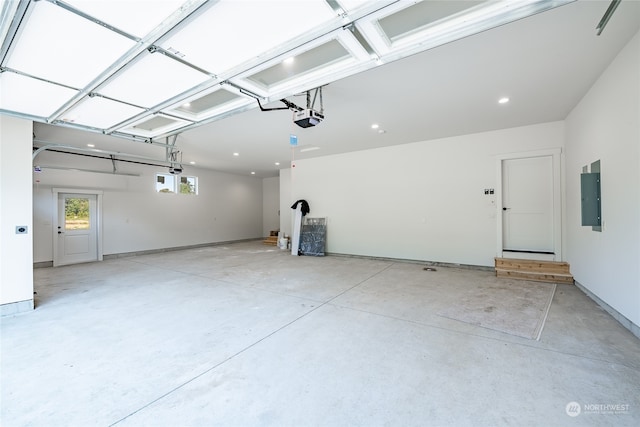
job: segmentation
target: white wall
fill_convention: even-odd
[[[292,224],[293,219],[291,206],[296,199],[293,198],[291,183],[291,168],[287,169],[280,169],[279,174],[279,178],[280,184],[279,188],[280,196],[280,231],[289,236],[291,236]],[[309,215],[313,217],[313,214]]]
[[[263,236],[269,236],[270,231],[279,230],[280,224],[279,212],[280,208],[280,200],[279,177],[263,178]]]
[[[636,325],[640,325],[640,35],[636,34],[566,119],[566,140],[567,234],[569,260],[575,279],[586,288]],[[582,167],[597,160],[601,160],[601,183],[603,232],[595,232],[589,227],[581,227],[580,196],[580,175]]]
[[[327,252],[488,266],[492,266],[497,246],[497,210],[494,196],[484,196],[484,188],[497,188],[497,155],[563,147],[564,127],[562,122],[550,123],[442,139],[296,161],[296,167],[281,173],[281,228],[290,234],[290,206],[296,199],[305,199],[310,203],[311,216],[328,217]]]
[[[31,172],[32,122],[6,116],[0,115],[0,303],[3,307],[2,314],[33,309],[33,282],[32,265],[33,261],[32,240],[33,233],[32,220],[32,190],[30,182]],[[16,234],[16,226],[27,225],[28,234]],[[19,303],[21,308],[7,309],[7,304],[17,307],[14,303]]]
[[[103,251],[105,255],[256,238],[262,237],[263,196],[262,180],[258,178],[210,171],[189,166],[185,168],[183,175],[197,176],[199,181],[199,192],[198,196],[188,195],[156,193],[155,188],[155,173],[167,173],[168,168],[148,166],[117,162],[118,172],[142,174],[137,177],[74,171],[67,171],[43,168],[43,173],[34,174],[34,262],[44,262],[53,260],[53,210],[55,206],[52,191],[53,187],[70,187],[103,190]],[[45,151],[36,160],[37,165],[52,165],[111,171],[112,166],[110,161],[49,152]]]

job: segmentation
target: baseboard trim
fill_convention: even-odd
[[[230,241],[216,242],[192,245],[174,247],[140,251],[121,253],[115,254],[103,255],[103,260],[116,259],[130,257],[153,254],[200,248],[217,246],[221,246],[229,244],[239,243],[260,240],[264,237],[259,238],[255,238],[235,240]]]
[[[29,300],[21,301],[10,303],[0,305],[0,317],[11,316],[26,313],[34,310],[34,300],[33,299]]]
[[[623,326],[627,329],[638,338],[640,339],[640,326],[637,325],[620,313],[601,299],[590,291],[583,285],[576,281],[573,283],[590,298],[593,300]]]
[[[487,271],[494,272],[494,267],[490,266],[484,266],[465,264],[452,263],[423,260],[418,260],[398,258],[383,257],[362,255],[358,255],[339,253],[325,252],[325,255],[330,256],[374,260],[391,262],[410,263],[433,267],[445,267],[467,269]]]
[[[103,260],[117,259],[122,258],[139,256],[144,255],[161,253],[184,250],[192,249],[215,246],[220,246],[229,244],[256,241],[262,241],[265,237],[259,237],[257,238],[253,238],[236,240],[217,242],[205,243],[201,244],[181,246],[138,251],[103,255]],[[33,268],[45,268],[53,266],[53,261],[45,261],[43,262],[38,262],[33,264]]]
[[[33,268],[44,268],[53,267],[53,261],[45,261],[43,262],[36,262],[33,264]]]

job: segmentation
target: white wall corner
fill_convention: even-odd
[[[33,217],[32,156],[32,121],[0,115],[0,283],[0,303],[3,312],[23,311],[25,306],[33,307]],[[19,233],[17,229],[22,226],[26,227],[27,233]]]

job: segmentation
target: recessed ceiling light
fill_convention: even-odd
[[[379,127],[379,125],[377,124],[372,124],[371,127],[373,129],[378,129]]]
[[[252,170],[251,175],[255,175],[256,173],[257,172],[253,171]]]
[[[189,162],[191,165],[195,165],[197,163],[195,161],[191,161]]]
[[[279,162],[275,162],[275,165],[278,166],[281,164]]]
[[[498,100],[498,102],[501,104],[505,104],[509,102],[511,100],[507,97],[503,97]]]
[[[95,147],[95,144],[87,144],[87,146],[92,148]]]
[[[239,153],[238,152],[234,152],[233,155],[234,156],[239,156]]]
[[[283,60],[283,64],[288,65],[292,64],[294,62],[295,58],[294,57],[290,57]]]

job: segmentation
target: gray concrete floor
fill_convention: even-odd
[[[490,271],[439,267],[436,272],[426,272],[420,264],[340,257],[296,257],[257,241],[109,260],[98,263],[35,270],[36,310],[30,313],[1,319],[1,426],[308,426],[422,426],[435,425],[504,426],[640,425],[640,341],[574,286],[558,285],[540,341],[525,339],[438,316],[438,310],[450,304],[471,286],[496,279]],[[567,415],[568,403],[577,402],[582,412],[576,416]]]

